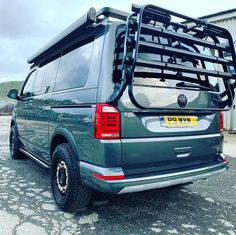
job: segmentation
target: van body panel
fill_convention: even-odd
[[[213,114],[201,114],[197,113],[193,114],[185,113],[175,113],[149,112],[151,113],[145,112],[146,113],[138,112],[132,112],[128,110],[125,112],[121,112],[121,116],[122,124],[121,126],[122,130],[121,132],[122,138],[132,138],[139,137],[137,138],[149,137],[153,137],[184,136],[199,135],[208,134],[213,134],[219,132],[219,113]],[[170,127],[162,126],[162,118],[165,116],[179,116],[183,117],[187,116],[193,116],[197,118],[197,125],[189,127]]]
[[[95,145],[95,151],[93,154],[93,160],[95,165],[107,168],[116,167],[121,167],[122,145],[122,144],[121,140],[113,140],[115,141],[108,140],[110,141],[104,140],[96,140]]]
[[[25,115],[25,143],[27,146],[28,151],[49,164],[51,163],[50,148],[51,138],[56,130],[61,127],[68,129],[71,133],[78,146],[79,151],[82,159],[89,161],[88,159],[93,155],[86,150],[94,151],[94,144],[84,144],[93,139],[93,128],[94,108],[91,106],[96,103],[97,94],[98,78],[100,67],[99,61],[101,61],[102,51],[102,46],[104,42],[104,38],[99,31],[99,37],[93,42],[93,48],[88,76],[94,78],[88,80],[84,88],[77,88],[44,94],[31,97],[27,103],[25,104],[27,111]],[[81,132],[78,134],[78,129]]]
[[[126,175],[142,174],[159,171],[177,169],[209,163],[215,162],[219,160],[219,155],[222,150],[220,147],[223,142],[223,136],[219,134],[215,134],[211,135],[199,135],[193,136],[167,137],[126,139],[122,139],[122,167]]]
[[[59,128],[64,128],[71,132],[77,146],[79,154],[79,159],[90,162],[93,156],[94,148],[94,143],[93,139],[94,135],[94,124],[93,126],[95,109],[92,105],[96,102],[97,88],[93,88],[89,89],[76,89],[72,91],[65,91],[52,94],[51,112],[49,128],[49,135],[50,137],[54,136],[54,132]]]
[[[114,58],[115,42],[116,27],[121,24],[119,22],[116,22],[112,23],[107,23],[105,29],[104,42],[102,58],[101,59],[102,61],[100,69],[99,78],[98,95],[97,99],[97,103],[106,103],[106,102],[108,98],[112,93],[113,92],[114,84],[111,78],[113,73],[113,62]]]
[[[44,95],[35,96],[30,99],[28,103],[29,108],[28,106],[26,117],[26,127],[25,132],[27,140],[27,147],[31,153],[37,156],[43,161],[50,162],[50,156],[49,151],[50,147],[49,142],[49,119],[51,112],[50,108],[51,98],[51,94],[42,94]]]
[[[14,112],[15,118],[17,124],[18,132],[20,140],[24,146],[26,145],[27,141],[25,133],[25,122],[26,122],[25,118],[26,106],[25,101],[18,101],[15,106],[14,108]]]
[[[219,112],[210,112],[206,113],[193,110],[192,111],[180,110],[171,111],[163,109],[157,110],[148,110],[142,111],[133,106],[126,92],[125,92],[119,103],[118,107],[121,115],[122,159],[122,167],[126,175],[144,174],[157,171],[177,169],[209,163],[217,161],[222,150],[223,141],[223,137],[220,133],[219,124],[220,117]],[[164,116],[183,117],[194,116],[197,120],[197,125],[189,127],[169,127],[163,126],[161,120]],[[184,152],[177,153],[178,150]]]

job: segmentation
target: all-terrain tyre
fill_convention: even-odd
[[[74,156],[71,148],[69,144],[64,143],[57,146],[53,152],[51,170],[51,183],[52,193],[55,201],[59,208],[64,211],[71,212],[83,208],[87,206],[91,199],[92,194],[92,190],[81,184],[78,163]]]

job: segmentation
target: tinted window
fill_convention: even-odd
[[[33,91],[33,94],[36,95],[41,94],[43,79],[45,70],[44,67],[42,68],[37,68],[37,70],[35,80]]]
[[[30,97],[32,94],[33,85],[34,81],[35,73],[35,69],[29,76],[27,79],[22,91],[21,94],[22,97]]]
[[[82,87],[86,84],[88,76],[90,62],[93,46],[93,42],[91,42],[72,51],[62,56],[61,59],[58,70],[55,87],[55,90],[62,90],[72,88]]]
[[[47,93],[52,91],[53,89],[54,80],[56,75],[56,73],[58,66],[59,59],[57,59],[53,61],[40,68],[38,66],[37,71],[37,75],[36,75],[34,87],[33,91],[34,95],[38,95]]]

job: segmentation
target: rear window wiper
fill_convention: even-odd
[[[206,90],[210,91],[211,89],[211,88],[203,86],[198,84],[194,84],[185,82],[180,82],[176,84],[176,87],[183,87],[194,88],[198,88],[200,90]]]

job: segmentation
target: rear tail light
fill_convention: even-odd
[[[224,128],[223,116],[223,112],[220,112],[220,132],[223,132]]]
[[[228,160],[226,158],[223,162],[223,163],[227,164],[228,162]]]
[[[120,114],[118,110],[113,106],[109,104],[98,104],[96,105],[95,122],[95,138],[98,139],[119,139],[120,137]]]

